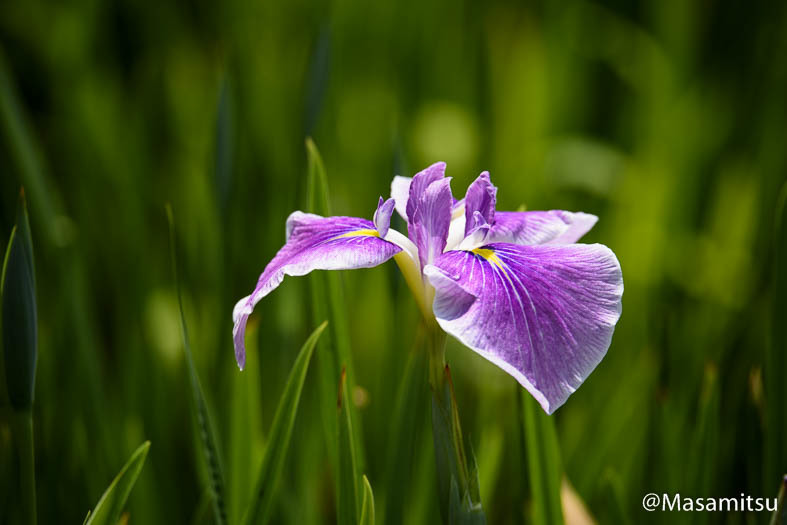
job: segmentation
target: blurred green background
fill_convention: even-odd
[[[379,195],[387,196],[393,174],[410,175],[437,160],[446,160],[456,196],[485,168],[499,188],[499,209],[579,209],[601,217],[585,240],[609,245],[620,258],[625,282],[623,313],[606,359],[554,417],[566,476],[591,515],[600,523],[685,522],[767,523],[764,514],[645,514],[640,505],[645,492],[677,492],[692,496],[775,496],[787,459],[784,278],[777,262],[777,203],[787,177],[787,4],[776,2],[528,2],[383,1],[379,2],[170,2],[29,1],[0,2],[0,247],[4,250],[15,219],[19,186],[26,186],[35,251],[39,309],[39,359],[34,412],[39,522],[79,523],[132,451],[147,438],[152,444],[146,465],[128,503],[130,523],[210,523],[202,462],[192,425],[164,205],[172,203],[191,342],[222,450],[231,519],[247,504],[271,419],[297,350],[321,319],[313,319],[308,279],[289,279],[256,309],[248,369],[238,373],[231,347],[231,306],[251,291],[260,272],[283,242],[286,215],[305,206],[306,137],[312,135],[326,162],[334,213],[371,218]],[[418,327],[418,312],[396,267],[389,265],[342,275],[364,449],[362,467],[375,490],[379,522],[432,523],[439,519],[427,398],[413,421],[408,484],[390,483],[395,448],[388,426]],[[454,341],[447,347],[467,444],[478,458],[482,500],[490,523],[524,523],[530,511],[517,382]],[[276,523],[334,522],[333,484],[323,433],[317,375],[311,367],[275,509]],[[0,474],[4,488],[13,482],[14,465],[8,425],[0,420]],[[0,509],[14,505],[11,489],[0,492]],[[397,511],[385,501],[405,501]]]

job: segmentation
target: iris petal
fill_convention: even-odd
[[[621,310],[623,283],[619,263],[609,248],[596,244],[522,246],[505,243],[493,243],[471,251],[449,251],[425,268],[424,273],[436,291],[433,309],[439,325],[466,345],[513,376],[537,399],[547,413],[551,413],[565,402],[569,395],[583,382],[605,355]],[[476,299],[470,302],[468,295]]]
[[[418,179],[417,175],[411,187],[411,194],[408,203],[408,235],[417,247],[420,263],[422,268],[440,256],[445,249],[451,220],[452,197],[450,187],[450,178],[440,178],[432,182],[420,194],[413,191]]]
[[[385,201],[380,196],[377,209],[374,214],[373,222],[378,232],[380,237],[384,238],[389,231],[391,218],[395,204],[395,202],[392,198]]]
[[[468,236],[475,226],[475,222],[473,218],[475,213],[480,213],[487,224],[493,224],[495,219],[495,212],[497,188],[491,184],[489,173],[485,171],[479,175],[473,183],[468,187],[465,199],[465,235]]]
[[[386,261],[401,251],[400,247],[381,238],[373,222],[364,219],[351,217],[324,217],[295,211],[287,220],[287,241],[263,271],[252,294],[238,301],[233,310],[234,327],[233,332],[236,359],[241,370],[245,364],[245,328],[249,316],[258,302],[281,284],[285,275],[298,276],[307,274],[314,270],[327,270],[350,269],[374,267]]]
[[[595,215],[579,212],[571,212],[560,210],[545,211],[507,212],[498,211],[495,215],[495,221],[490,231],[489,242],[506,242],[523,245],[548,244],[570,244],[576,242],[595,225],[598,219]]]
[[[391,184],[391,198],[393,198],[395,202],[395,209],[404,220],[407,220],[407,204],[409,197],[411,180],[413,178],[400,176],[396,175]]]

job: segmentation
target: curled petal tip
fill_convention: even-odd
[[[392,197],[385,201],[381,196],[379,199],[377,208],[374,214],[373,221],[375,227],[380,237],[383,238],[387,235],[390,225],[391,218],[395,205],[395,201]]]

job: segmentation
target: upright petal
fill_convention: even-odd
[[[384,239],[389,230],[391,217],[395,204],[395,202],[393,198],[384,201],[380,196],[377,209],[374,214],[373,222],[380,237]]]
[[[495,212],[497,188],[491,184],[489,173],[485,171],[479,175],[473,183],[468,187],[465,199],[465,235],[469,235],[470,232],[475,226],[473,218],[476,212],[480,213],[487,224],[493,224],[495,219]]]
[[[419,180],[416,175],[411,186],[411,193],[408,203],[408,235],[418,248],[418,254],[421,268],[430,263],[442,254],[445,248],[451,221],[451,210],[453,202],[450,187],[450,178],[440,178],[431,182],[421,193],[416,193],[412,190],[417,187]]]
[[[410,188],[412,178],[396,175],[391,184],[391,198],[393,198],[395,202],[395,209],[404,220],[407,220],[407,203],[409,198]]]
[[[571,212],[559,210],[545,211],[507,212],[498,211],[495,215],[495,219],[489,235],[488,242],[507,242],[522,245],[551,244],[568,244],[575,243],[594,226],[598,219],[595,215],[578,212]]]
[[[319,269],[326,270],[349,269],[374,267],[388,260],[402,250],[396,245],[380,238],[377,230],[371,221],[352,217],[324,217],[295,211],[287,220],[287,241],[263,271],[252,294],[238,301],[233,310],[233,335],[236,357],[239,367],[243,369],[245,362],[245,348],[244,337],[247,320],[255,305],[281,283],[285,275],[300,276]]]
[[[445,162],[438,162],[416,174],[411,181],[408,190],[408,199],[406,205],[406,217],[411,220],[416,209],[420,204],[426,189],[434,182],[444,178],[446,165]]]
[[[605,355],[620,314],[623,285],[620,266],[613,252],[603,245],[575,245],[524,246],[497,242],[471,251],[449,251],[423,270],[436,291],[433,307],[439,325],[466,345],[516,378],[539,402],[547,413],[552,413],[583,382]],[[468,295],[475,296],[475,301],[468,300]]]

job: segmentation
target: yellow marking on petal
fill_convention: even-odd
[[[503,262],[496,254],[494,250],[485,248],[476,248],[471,250],[471,252],[478,255],[482,257],[496,266],[507,276],[506,268]]]
[[[368,236],[375,237],[380,237],[379,232],[375,229],[361,229],[359,230],[351,231],[334,237],[334,239],[344,238],[349,237]]]

